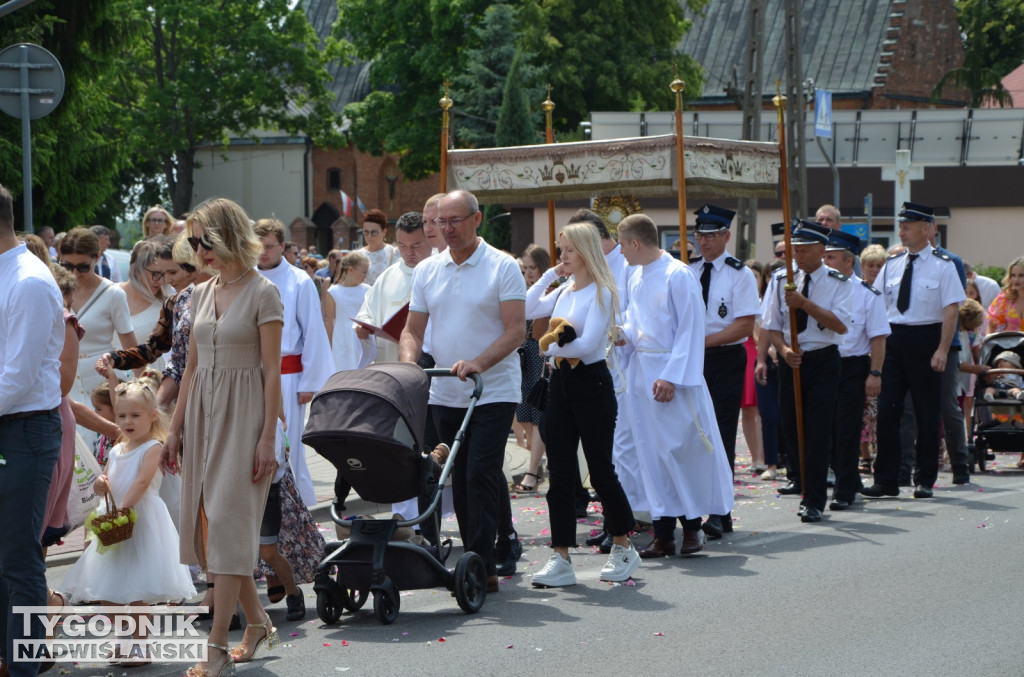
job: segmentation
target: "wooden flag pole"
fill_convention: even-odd
[[[786,280],[785,291],[796,291],[792,262],[793,256],[791,233],[791,214],[789,198],[788,172],[783,108],[787,98],[779,92],[772,100],[777,109],[780,153],[780,188],[784,226]],[[801,489],[805,488],[805,437],[800,367],[793,367],[794,395]],[[790,312],[791,349],[799,353],[798,332],[796,313]]]
[[[445,90],[444,96],[438,101],[443,111],[442,118],[441,143],[440,156],[440,193],[447,193],[447,158],[449,142],[449,110],[452,106],[453,102],[449,95],[449,87],[450,83],[447,79],[444,84]]]
[[[687,240],[686,211],[686,197],[683,135],[682,118],[682,93],[686,84],[677,75],[670,85],[671,90],[675,93],[675,121],[678,187],[677,191],[679,230],[679,244],[681,252],[685,252],[687,248],[684,244]]]
[[[557,265],[557,258],[555,242],[555,202],[549,199],[548,204],[549,240],[549,247],[550,265],[553,267]],[[545,113],[546,135],[546,144],[554,144],[553,133],[552,113],[555,108],[555,105],[550,96],[552,87],[549,83],[547,86],[547,97],[542,104],[542,108]]]

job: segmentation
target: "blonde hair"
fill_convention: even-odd
[[[341,258],[338,265],[338,269],[335,282],[340,283],[344,278],[348,271],[356,267],[363,265],[369,266],[370,262],[368,256],[360,251],[353,251]]]
[[[138,380],[119,384],[115,390],[117,400],[114,405],[116,414],[116,404],[124,399],[139,401],[146,407],[147,411],[152,411],[157,413],[151,427],[150,432],[151,438],[162,442],[166,440],[169,427],[168,418],[161,409],[157,401],[158,373],[147,369]],[[118,442],[126,442],[123,433],[119,437]]]
[[[179,266],[190,266],[185,272],[194,272],[195,268],[194,258],[193,257],[194,253],[188,242],[188,234],[184,231],[176,238],[172,251],[172,257],[175,263],[179,264]]]
[[[958,313],[960,323],[963,329],[970,331],[976,329],[982,325],[986,316],[986,312],[979,302],[972,299],[967,299],[959,308]]]
[[[144,215],[142,221],[142,231],[144,239],[148,239],[150,236],[147,224],[149,217],[155,213],[162,213],[166,219],[167,222],[165,226],[164,233],[165,234],[169,233],[171,228],[173,225],[175,220],[167,210],[159,206],[154,206],[147,210]]]
[[[158,293],[154,295],[150,289],[146,279],[146,269],[158,259],[158,252],[161,245],[157,241],[157,237],[150,240],[143,240],[137,243],[131,253],[129,267],[129,284],[151,304],[162,303],[166,296],[162,284]]]
[[[1010,282],[1011,276],[1011,272],[1014,267],[1019,267],[1024,269],[1024,255],[1016,258],[1007,266],[1006,273],[1002,281],[1002,289],[1006,297],[1010,301],[1016,301],[1018,294],[1016,289],[1012,288]]]
[[[884,263],[887,258],[887,253],[884,247],[878,244],[872,244],[868,246],[861,252],[860,257],[861,264],[876,263]]]
[[[224,260],[240,264],[245,269],[255,268],[263,251],[261,240],[255,235],[251,222],[245,212],[237,203],[225,198],[213,198],[203,202],[187,216],[186,231],[188,237],[193,237],[193,226],[197,224],[202,227],[204,234],[213,245],[214,254]],[[195,251],[191,260],[198,268],[205,268]]]
[[[567,240],[581,256],[597,287],[597,300],[600,307],[604,310],[604,290],[610,291],[612,325],[616,322],[619,305],[617,286],[613,275],[608,265],[601,247],[600,234],[596,227],[589,223],[580,222],[567,225],[561,232],[559,236],[564,236]]]

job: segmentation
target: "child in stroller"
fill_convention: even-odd
[[[1002,373],[988,378],[984,394],[985,401],[991,403],[998,399],[1015,399],[1024,401],[1024,378],[1018,373]],[[1002,370],[1017,369],[1022,369],[1021,357],[1012,351],[1003,351],[997,355],[995,359],[994,368]],[[1024,423],[1015,420],[1014,424],[1021,423],[1018,427],[1024,427]]]

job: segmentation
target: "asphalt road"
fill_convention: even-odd
[[[466,616],[445,589],[410,591],[402,594],[400,616],[395,624],[383,627],[372,613],[372,603],[333,626],[324,626],[315,616],[315,599],[306,585],[308,617],[300,623],[286,622],[283,602],[269,608],[285,644],[238,668],[239,674],[305,677],[336,675],[552,675],[558,673],[652,675],[1024,675],[1024,569],[1021,564],[1024,553],[1024,473],[1013,469],[1017,457],[1000,454],[995,471],[976,477],[971,485],[955,488],[943,472],[933,499],[893,498],[859,501],[851,511],[827,514],[821,524],[803,525],[796,515],[798,499],[776,495],[777,483],[764,483],[738,474],[735,532],[710,545],[698,556],[644,562],[631,585],[612,585],[597,581],[605,556],[584,547],[572,554],[579,584],[569,589],[532,589],[529,577],[548,557],[546,505],[541,495],[517,496],[512,510],[527,548],[516,576],[503,580],[500,593],[489,595],[481,613]],[[182,674],[186,665],[165,664],[127,670],[96,665],[60,665],[50,674],[156,676]],[[581,543],[601,516],[596,512],[579,529]],[[50,568],[49,579],[58,588],[68,566]],[[642,546],[652,537],[644,533],[635,539]]]

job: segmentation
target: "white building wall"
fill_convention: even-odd
[[[231,146],[227,152],[218,147],[208,147],[197,150],[195,177],[193,206],[211,197],[226,197],[240,204],[254,220],[266,217],[276,217],[287,225],[296,217],[305,215],[307,201],[304,195],[303,172],[305,147],[302,143],[273,145]]]

